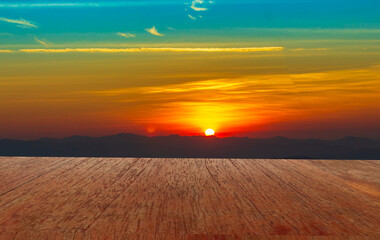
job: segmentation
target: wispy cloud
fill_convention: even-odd
[[[197,7],[194,5],[192,5],[191,8],[195,11],[206,11],[209,9],[205,8]]]
[[[52,44],[50,43],[49,42],[45,40],[41,40],[36,37],[35,38],[34,37],[35,41],[46,47],[48,47]]]
[[[287,51],[326,51],[330,49],[327,48],[319,48],[307,49],[303,48],[299,48],[297,49],[290,49]]]
[[[0,53],[11,53],[15,51],[9,50],[1,50],[0,48]]]
[[[153,35],[160,36],[164,36],[164,34],[159,33],[155,26],[151,27],[153,28],[146,28],[145,30],[151,34]]]
[[[200,53],[204,52],[207,53],[230,52],[238,52],[242,53],[247,52],[269,52],[282,51],[285,49],[282,47],[263,47],[257,48],[254,47],[250,48],[117,48],[119,49],[113,48],[76,48],[54,49],[21,49],[17,52],[32,53],[127,53],[150,52],[196,52]]]
[[[206,3],[202,0],[193,0],[191,6],[189,7],[195,11],[207,11],[208,9],[204,7],[197,6],[198,4],[202,4]]]
[[[192,0],[191,3],[185,3],[189,6],[184,10],[189,11],[194,11],[190,14],[187,16],[193,20],[195,20],[199,18],[203,18],[203,15],[200,14],[200,12],[204,12],[208,10],[207,4],[208,5],[213,4],[213,1],[196,0]]]
[[[373,99],[379,100],[380,68],[375,66],[361,69],[350,69],[330,71],[293,74],[279,74],[257,75],[232,78],[212,78],[200,81],[171,84],[162,84],[154,86],[108,89],[80,93],[110,99],[119,103],[136,105],[140,103],[144,104],[144,111],[130,110],[129,115],[134,117],[133,121],[139,122],[144,121],[150,123],[173,123],[197,127],[220,126],[227,127],[235,124],[242,125],[256,124],[281,120],[286,121],[290,117],[302,122],[317,118],[331,119],[331,113],[335,116],[341,114],[341,121],[345,120],[345,114],[356,114],[363,109],[375,109],[379,108],[373,103]],[[146,109],[149,109],[149,114],[146,114]]]
[[[101,5],[97,3],[2,3],[1,5],[0,3],[0,8],[32,8],[51,7],[98,7]]]
[[[0,3],[0,8],[51,8],[64,7],[68,8],[69,7],[109,7],[132,6],[137,6],[168,5],[180,5],[180,2],[170,1],[123,1],[125,2],[119,1],[111,1],[107,2],[106,1],[102,2],[86,2],[82,3],[64,2],[37,3],[14,3],[10,2],[6,3]]]
[[[171,27],[167,27],[168,30],[172,30],[173,31],[177,29]]]
[[[136,35],[129,33],[123,33],[120,32],[116,33],[117,35],[122,37],[129,38],[135,38],[136,36]]]
[[[1,17],[0,16],[0,21],[11,23],[17,24],[18,27],[27,28],[38,28],[38,26],[32,23],[31,22],[21,18],[19,19],[12,19]]]

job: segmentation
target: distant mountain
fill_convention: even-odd
[[[302,139],[291,139],[282,137],[278,137],[266,139],[255,139],[244,137],[231,137],[225,138],[194,136],[176,136],[178,135],[149,137],[131,134],[119,134],[105,137],[95,137],[73,136],[68,138],[58,139],[45,138],[37,140],[26,141],[6,139],[0,140],[0,156],[42,156],[73,157],[158,157],[189,158],[261,158],[318,159],[380,159],[380,139],[373,139],[353,137],[347,137],[336,140]]]

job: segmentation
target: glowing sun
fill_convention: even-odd
[[[215,135],[215,131],[212,129],[208,129],[205,131],[205,135],[208,136],[214,136]]]

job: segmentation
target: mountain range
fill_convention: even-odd
[[[175,135],[151,137],[131,134],[119,134],[111,136],[97,137],[74,136],[61,139],[44,138],[36,140],[20,140],[4,139],[0,140],[0,156],[35,156],[58,157],[141,157],[184,158],[274,158],[305,159],[380,159],[380,139],[376,139],[353,137],[345,137],[341,139],[333,140],[307,139],[293,139],[282,137],[277,137],[265,139],[257,139],[245,137],[228,137],[224,138],[197,136],[179,136]]]

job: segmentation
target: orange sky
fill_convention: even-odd
[[[348,135],[377,136],[380,132],[377,121],[380,116],[380,67],[371,56],[353,66],[345,60],[348,55],[352,59],[369,55],[360,51],[348,54],[326,49],[301,49],[295,50],[284,49],[280,51],[248,52],[190,52],[100,53],[3,53],[7,58],[1,58],[0,109],[3,116],[0,120],[1,137],[21,138],[56,137],[70,136],[75,134],[97,136],[125,132],[152,135],[178,134],[183,135],[201,135],[208,127],[216,130],[218,136],[238,136],[267,137],[280,135],[294,137],[313,137],[330,138]],[[331,65],[335,60],[337,65]]]

